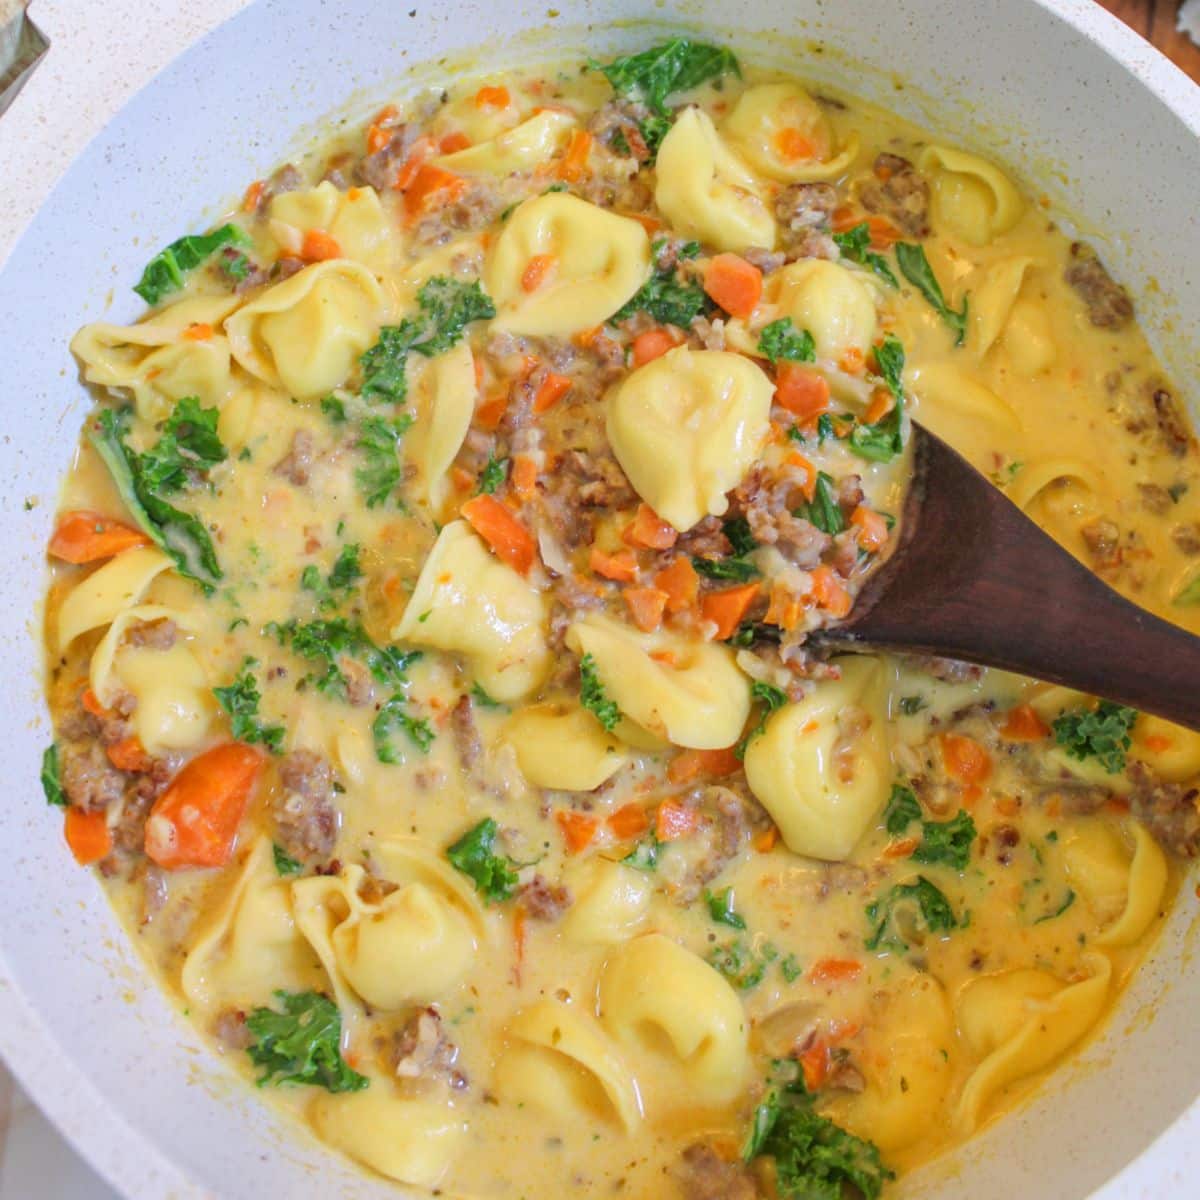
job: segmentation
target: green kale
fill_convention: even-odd
[[[693,555],[691,561],[695,570],[700,574],[711,579],[747,582],[759,575],[758,569],[752,562],[740,557],[708,558]]]
[[[727,887],[720,892],[715,893],[705,888],[704,896],[712,920],[716,923],[725,925],[740,930],[745,930],[746,926],[745,919],[734,909],[733,891],[731,887]]]
[[[476,494],[493,494],[506,480],[509,467],[509,459],[505,458],[497,460],[493,454],[489,453],[489,458],[480,475]]]
[[[1079,708],[1062,714],[1052,724],[1057,743],[1064,747],[1068,756],[1081,760],[1095,757],[1109,774],[1119,773],[1125,766],[1127,752],[1131,744],[1130,732],[1138,716],[1137,710],[1102,699],[1095,709]]]
[[[248,277],[253,266],[251,260],[244,254],[240,252],[233,252],[222,256],[217,265],[219,271],[229,280],[235,283],[240,283]]]
[[[138,456],[138,467],[143,486],[158,494],[168,495],[187,487],[195,476],[205,474],[209,469],[227,458],[227,452],[217,433],[219,408],[202,409],[196,396],[180,398],[164,426],[162,434],[153,448]]]
[[[615,323],[630,318],[640,311],[645,311],[658,323],[687,329],[695,318],[711,309],[711,303],[699,283],[679,281],[673,269],[665,272],[656,272],[610,320]]]
[[[427,753],[436,736],[428,720],[415,718],[408,712],[406,696],[402,693],[396,693],[385,702],[372,724],[372,732],[377,759],[384,764],[396,764],[402,760],[394,738],[397,732],[403,731],[421,753]]]
[[[893,784],[887,805],[884,812],[885,827],[888,833],[894,836],[902,835],[912,821],[921,819],[922,812],[915,793],[906,786],[898,783]]]
[[[326,997],[315,992],[293,993],[278,990],[275,994],[283,1005],[283,1013],[267,1007],[258,1007],[246,1017],[246,1027],[256,1042],[247,1049],[251,1062],[264,1069],[257,1084],[294,1084],[318,1086],[335,1093],[361,1090],[369,1085],[368,1079],[350,1068],[340,1054],[341,1018],[337,1006]]]
[[[590,65],[603,72],[615,92],[630,99],[644,103],[659,117],[669,117],[670,111],[667,102],[671,96],[691,90],[710,80],[727,73],[740,77],[740,67],[732,51],[683,38],[674,38],[669,41],[634,55],[619,57],[606,65],[590,60]]]
[[[608,698],[600,678],[594,657],[589,653],[583,655],[580,661],[581,691],[581,702],[583,707],[591,711],[606,731],[611,732],[621,721],[621,713],[616,703]]]
[[[482,686],[477,681],[472,684],[471,695],[474,702],[485,708],[497,708],[502,707],[502,703],[490,696]]]
[[[229,686],[212,688],[213,694],[222,708],[230,716],[231,730],[235,739],[248,744],[262,744],[275,754],[281,753],[286,730],[282,725],[265,725],[259,718],[259,704],[261,699],[253,669],[257,664],[257,659],[246,657],[233,683]]]
[[[227,224],[205,235],[189,235],[176,240],[151,259],[134,289],[148,305],[156,305],[165,295],[183,288],[185,273],[195,268],[219,248],[231,244],[247,244],[248,240],[244,232],[236,225]]]
[[[815,342],[809,330],[797,331],[789,317],[782,317],[766,325],[761,331],[759,338],[759,351],[773,364],[780,360],[799,362],[815,362]]]
[[[878,253],[870,250],[871,233],[868,223],[863,222],[842,233],[834,233],[833,238],[843,256],[851,261],[868,267],[893,288],[899,288],[899,283],[886,259]]]
[[[964,810],[959,810],[955,817],[945,822],[922,822],[922,837],[920,843],[911,856],[914,861],[926,864],[944,863],[959,871],[966,869],[976,836],[976,828],[972,816]]]
[[[507,900],[514,894],[518,880],[515,862],[506,856],[498,855],[493,851],[498,829],[496,821],[489,817],[480,822],[449,847],[445,854],[453,867],[473,880],[477,892],[489,903]]]
[[[208,593],[223,576],[208,531],[198,518],[175,507],[159,495],[144,476],[142,464],[144,457],[126,446],[124,416],[111,409],[104,409],[88,427],[87,436],[111,475],[118,492],[138,527],[175,561],[179,573],[196,582]]]
[[[757,548],[758,544],[752,533],[748,520],[744,516],[724,520],[722,528],[724,534],[731,544],[735,556],[745,556]]]
[[[60,807],[69,806],[69,801],[64,792],[61,784],[59,753],[57,743],[52,742],[43,753],[40,775],[41,782],[47,803]]]
[[[657,867],[661,844],[652,831],[647,837],[637,843],[629,853],[621,859],[622,863],[632,868],[646,872],[654,871]]]
[[[301,874],[304,869],[303,864],[289,856],[283,848],[277,844],[273,844],[273,857],[274,865],[278,875],[282,877],[287,877]]]
[[[1066,895],[1059,907],[1053,911],[1045,914],[1034,921],[1034,924],[1039,924],[1056,918],[1064,914],[1073,904],[1076,898],[1076,894],[1073,889],[1068,888]]]
[[[813,499],[794,511],[794,515],[808,521],[818,529],[832,537],[846,530],[846,523],[835,493],[832,478],[823,471],[818,473],[814,489]]]
[[[788,700],[787,693],[775,685],[756,679],[751,686],[751,700],[762,705],[758,721],[735,746],[735,757],[742,759],[750,743],[764,731],[771,715],[786,704]]]
[[[404,412],[394,420],[376,416],[366,418],[360,423],[356,443],[364,462],[355,472],[355,480],[359,490],[369,508],[385,504],[399,486],[402,478],[402,471],[397,452],[399,441],[413,423],[413,416]]]
[[[965,337],[968,314],[968,299],[964,297],[961,311],[955,311],[948,306],[940,286],[927,259],[924,249],[920,244],[899,242],[895,246],[897,261],[905,278],[916,287],[931,306],[956,335],[956,345],[961,345]]]
[[[344,401],[332,394],[321,398],[320,403],[320,409],[333,424],[343,424],[348,420]]]
[[[903,451],[903,415],[904,403],[902,374],[905,363],[904,345],[890,333],[874,351],[881,375],[896,400],[890,411],[877,422],[870,425],[855,424],[849,439],[851,448],[857,455],[872,461],[887,462]]]
[[[399,688],[407,683],[407,668],[420,657],[420,651],[403,651],[395,646],[378,647],[359,624],[339,618],[335,620],[320,620],[304,623],[292,619],[281,624],[273,622],[265,627],[264,633],[274,636],[281,646],[288,646],[299,657],[324,665],[324,673],[318,676],[307,676],[304,682],[313,681],[319,691],[345,700],[349,681],[339,665],[340,659],[349,658],[361,661],[377,681],[393,688]]]
[[[323,579],[318,568],[314,564],[307,565],[301,575],[301,587],[316,594],[321,609],[326,610],[335,608],[346,593],[364,577],[359,560],[360,545],[355,543],[343,546],[327,578]]]
[[[738,990],[750,991],[762,982],[771,963],[779,958],[778,949],[771,943],[765,940],[758,945],[746,942],[739,938],[730,942],[712,947],[706,960]]]
[[[948,900],[936,886],[923,876],[919,876],[915,881],[893,886],[883,896],[869,904],[865,911],[871,928],[864,944],[867,950],[907,950],[908,946],[897,924],[898,918],[902,916],[915,927],[932,933],[954,930],[959,924]]]
[[[926,700],[918,694],[902,697],[899,702],[899,707],[902,714],[907,715],[914,715],[919,712],[928,707]]]

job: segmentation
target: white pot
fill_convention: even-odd
[[[47,810],[35,780],[48,728],[39,686],[38,604],[56,490],[89,402],[66,347],[82,320],[132,318],[140,306],[129,288],[150,253],[182,232],[197,229],[348,98],[358,119],[403,88],[406,66],[485,41],[489,69],[527,56],[602,54],[644,45],[664,26],[614,27],[612,22],[666,9],[632,2],[568,3],[550,20],[544,3],[504,9],[467,0],[430,0],[415,11],[378,1],[260,0],[195,45],[137,94],[85,150],[49,197],[0,276],[1,383],[6,410],[0,453],[7,569],[0,573],[3,650],[9,676],[2,721],[10,749],[6,777],[13,786],[0,807],[0,843],[8,852],[0,933],[0,1050],[38,1102],[116,1187],[135,1197],[395,1197],[399,1190],[360,1174],[272,1112],[202,1043],[150,979],[91,875],[70,863],[57,813]],[[1139,297],[1141,315],[1180,383],[1195,390],[1200,361],[1185,354],[1200,338],[1200,89],[1090,0],[794,0],[749,8],[696,0],[680,6],[681,20],[758,58],[816,79],[831,78],[1013,164],[1102,243],[1105,260]],[[1197,1195],[1200,1172],[1200,970],[1190,939],[1196,904],[1188,884],[1158,947],[1098,1043],[1056,1074],[1029,1105],[899,1191],[929,1200]],[[123,46],[143,35],[135,21],[114,35]],[[54,128],[28,131],[53,146]],[[65,130],[76,114],[66,108],[57,115]],[[93,47],[102,73],[108,47]]]

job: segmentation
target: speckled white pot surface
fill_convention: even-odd
[[[2,433],[0,471],[6,570],[0,573],[0,635],[6,680],[0,714],[12,787],[0,808],[0,843],[8,850],[0,903],[0,1049],[33,1096],[100,1171],[129,1197],[395,1197],[399,1190],[361,1175],[273,1114],[206,1049],[149,980],[90,875],[73,867],[35,780],[48,729],[40,694],[36,610],[56,489],[89,401],[65,347],[83,319],[130,319],[140,306],[128,287],[153,249],[215,217],[222,203],[282,159],[326,116],[341,109],[359,118],[400,91],[408,65],[488,41],[480,60],[493,69],[518,56],[599,53],[645,44],[647,30],[612,24],[649,16],[656,25],[703,27],[747,53],[818,79],[833,78],[1015,165],[1103,244],[1106,259],[1138,296],[1143,319],[1181,384],[1198,394],[1200,309],[1200,89],[1089,0],[781,0],[765,5],[574,3],[497,6],[464,0],[344,0],[212,0],[180,6],[154,0],[113,0],[90,6],[41,0],[34,12],[54,43],[47,62],[0,124],[0,296]],[[1067,1200],[1200,1195],[1200,970],[1191,933],[1198,905],[1189,884],[1160,944],[1104,1035],[1025,1106],[950,1159],[910,1179],[899,1194],[931,1200]]]

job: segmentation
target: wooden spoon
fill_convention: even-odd
[[[1116,701],[1200,730],[1200,639],[1125,600],[1065,551],[951,447],[927,430],[913,425],[914,476],[905,504],[899,542],[888,561],[869,579],[846,622],[813,636],[816,642],[848,649],[867,648],[935,655],[1016,672]]]

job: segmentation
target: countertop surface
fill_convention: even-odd
[[[127,99],[189,44],[243,7],[247,0],[107,0],[103,3],[63,0],[36,0],[29,13],[50,42],[50,48],[9,110],[0,117],[0,148],[5,202],[0,212],[0,266],[49,190],[79,151]],[[115,1193],[91,1171],[21,1093],[0,1063],[0,1200],[118,1200]],[[1200,81],[1200,48],[1176,30],[1176,0],[1104,0],[1104,5],[1158,47],[1194,78]],[[51,114],[66,109],[77,115],[67,126],[58,122],[54,139],[44,136]]]

